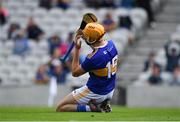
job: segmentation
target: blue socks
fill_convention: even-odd
[[[91,111],[89,106],[87,105],[82,105],[78,104],[77,107],[77,111],[80,112],[87,112]]]

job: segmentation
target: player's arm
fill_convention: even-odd
[[[80,51],[81,45],[80,36],[77,36],[75,39],[75,47],[73,55],[72,66],[72,75],[75,77],[77,77],[84,74],[85,73],[86,73],[81,67],[80,63],[79,62]]]

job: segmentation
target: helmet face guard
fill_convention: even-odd
[[[103,35],[99,37],[100,38],[96,40],[92,40],[90,41],[89,37],[87,37],[83,38],[88,45],[91,45],[95,43],[101,39],[104,35],[105,33]]]
[[[104,27],[101,25],[97,23],[88,23],[83,31],[83,38],[89,46],[90,45],[91,45],[98,41],[104,36],[105,32]]]

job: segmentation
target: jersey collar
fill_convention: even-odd
[[[108,43],[108,41],[106,41],[104,45],[93,47],[96,48],[101,48],[105,47]]]

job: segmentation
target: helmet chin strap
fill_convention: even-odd
[[[94,41],[90,43],[89,41],[85,40],[86,44],[88,45],[92,45],[97,41]]]
[[[91,46],[96,42],[103,37],[105,33],[103,34],[99,37],[100,38],[91,42],[89,41],[89,37],[85,39],[85,41],[87,45],[91,45]]]
[[[91,42],[89,40],[89,36],[86,40],[85,38],[85,41],[87,45],[91,45],[95,43],[97,41],[95,40]]]

